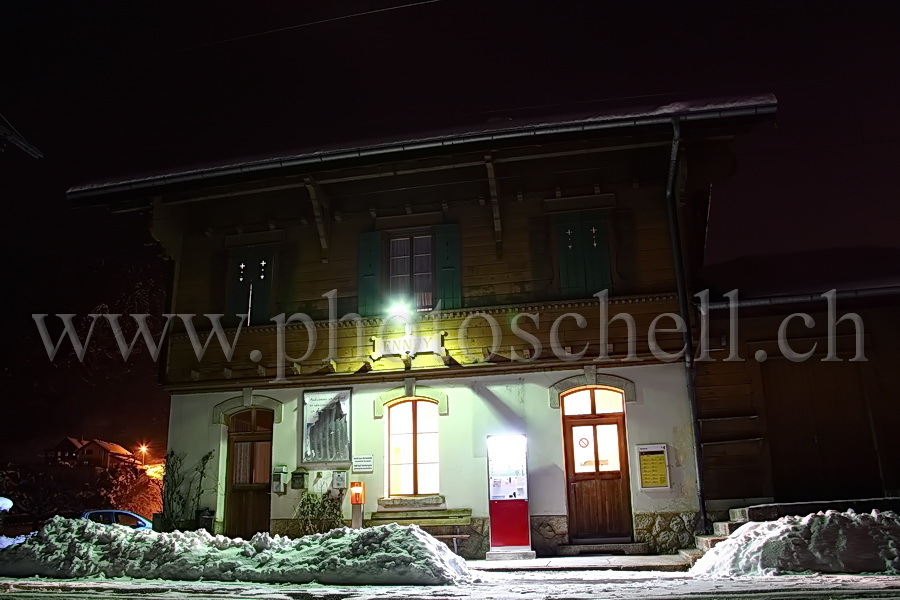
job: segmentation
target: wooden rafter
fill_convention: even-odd
[[[499,255],[502,249],[502,231],[498,190],[495,174],[494,164],[491,155],[485,155],[485,164],[487,171],[492,211],[496,248]]]
[[[304,183],[309,195],[318,232],[321,249],[321,259],[323,263],[327,263],[329,256],[328,233],[328,221],[329,203],[321,187],[316,181],[311,178],[305,178]]]

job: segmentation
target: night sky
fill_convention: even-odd
[[[762,127],[739,143],[740,166],[735,178],[714,190],[706,263],[755,264],[757,255],[784,266],[800,255],[815,265],[817,255],[830,257],[819,278],[853,278],[860,264],[900,265],[900,184],[895,173],[900,159],[900,55],[896,35],[899,14],[845,3],[577,3],[455,2],[444,0],[405,5],[401,2],[278,2],[231,9],[226,3],[70,2],[51,7],[33,2],[4,2],[0,8],[0,114],[46,156],[37,161],[10,144],[0,156],[0,191],[5,215],[2,350],[0,458],[28,458],[65,435],[105,438],[132,447],[146,439],[163,452],[169,399],[155,384],[155,367],[145,357],[128,365],[99,354],[80,365],[69,347],[52,365],[45,355],[31,313],[86,313],[103,304],[119,311],[164,312],[165,267],[140,215],[114,216],[102,210],[73,209],[64,197],[68,186],[101,179],[234,158],[536,114],[562,114],[630,102],[645,104],[664,99],[769,92],[779,96],[778,122]]]

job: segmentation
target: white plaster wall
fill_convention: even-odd
[[[566,490],[560,409],[551,408],[549,387],[563,379],[584,374],[581,369],[488,377],[418,380],[416,395],[428,396],[429,387],[447,394],[449,414],[440,417],[441,490],[449,508],[472,508],[474,516],[488,516],[486,437],[491,434],[525,433],[529,440],[529,503],[531,515],[566,515]],[[689,407],[682,364],[606,368],[597,372],[615,375],[634,381],[637,401],[626,403],[626,425],[633,507],[634,512],[685,511],[698,510]],[[229,393],[174,395],[172,402],[169,437],[169,448],[188,453],[188,467],[210,448],[217,451],[212,475],[218,483],[218,493],[208,492],[203,502],[215,503],[218,521],[224,517],[224,486],[227,434],[225,426],[212,424],[214,405],[236,395]],[[374,418],[375,400],[397,384],[369,384],[353,386],[351,417],[352,454],[374,456],[373,474],[349,474],[348,481],[365,481],[367,489],[366,515],[378,509],[377,500],[386,494],[386,417]],[[254,393],[276,399],[283,403],[283,421],[276,424],[273,436],[273,465],[285,465],[289,473],[302,466],[309,469],[311,482],[319,471],[324,474],[320,486],[330,484],[332,473],[321,465],[300,465],[302,387],[278,390],[259,390]],[[640,491],[636,445],[661,442],[669,445],[671,490]],[[272,496],[272,519],[291,518],[302,491],[288,489],[286,494]],[[349,519],[350,507],[345,502],[345,513]]]
[[[173,395],[170,410],[168,449],[186,454],[185,471],[189,476],[200,457],[209,450],[213,450],[214,454],[203,486],[204,492],[201,498],[201,507],[215,508],[217,521],[223,521],[227,455],[227,427],[213,422],[216,404],[230,399],[243,397],[241,392],[230,392]],[[282,421],[274,424],[273,437],[273,465],[287,465],[289,473],[297,467],[295,448],[297,444],[296,416],[299,396],[297,390],[257,390],[254,395],[272,398],[282,403]],[[272,518],[286,518],[278,515],[288,512],[287,517],[291,517],[300,492],[288,489],[287,494],[272,494]]]

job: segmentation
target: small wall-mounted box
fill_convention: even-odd
[[[334,489],[347,489],[347,471],[332,471],[332,483],[331,487]]]
[[[287,466],[283,465],[278,465],[273,467],[271,483],[271,492],[278,494],[282,494],[286,493],[288,474]]]
[[[291,489],[299,489],[306,490],[308,487],[308,480],[309,472],[302,468],[299,468],[291,473]]]

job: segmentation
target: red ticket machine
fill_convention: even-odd
[[[531,550],[526,457],[527,444],[526,435],[492,435],[487,437],[490,533],[490,550],[487,559],[533,558],[535,553]]]

